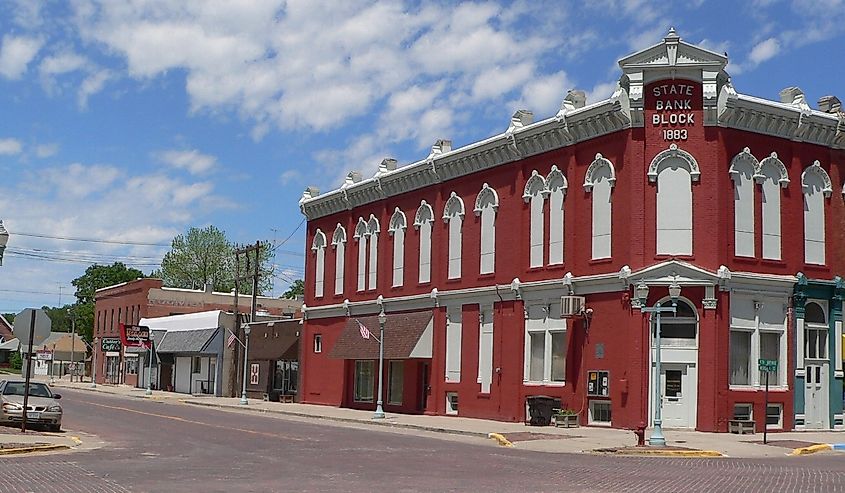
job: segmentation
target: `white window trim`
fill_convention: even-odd
[[[322,335],[320,334],[314,334],[313,337],[313,352],[316,354],[322,353]]]
[[[369,248],[367,278],[367,290],[377,290],[378,260],[378,239],[380,231],[380,225],[378,219],[372,214],[371,214],[367,224],[369,239]]]
[[[751,153],[749,148],[745,147],[742,152],[738,154],[732,159],[729,173],[734,184],[734,188],[738,190],[740,186],[747,186],[750,194],[749,200],[751,204],[745,204],[745,208],[750,205],[750,218],[751,230],[742,232],[751,235],[751,239],[750,252],[739,251],[741,241],[740,236],[741,231],[736,227],[739,223],[742,212],[740,209],[738,200],[734,199],[734,255],[740,257],[748,257],[752,258],[756,257],[756,227],[755,223],[756,193],[754,185],[754,178],[759,175],[760,166],[758,161]],[[750,163],[752,175],[746,180],[738,168],[744,162]]]
[[[568,349],[569,336],[568,325],[565,319],[560,319],[564,324],[563,328],[556,327],[551,329],[548,324],[551,319],[548,314],[553,304],[547,303],[531,303],[531,306],[542,306],[546,314],[543,322],[544,328],[541,329],[537,328],[533,329],[526,327],[524,337],[524,367],[523,384],[527,386],[558,386],[563,387],[566,383],[566,376],[565,371],[568,354],[564,354],[564,381],[551,381],[552,354],[552,333],[562,333],[566,335],[566,346]],[[530,364],[531,350],[530,335],[544,332],[544,347],[543,380],[539,381],[530,379]]]
[[[607,240],[609,242],[608,255],[598,256],[596,252],[600,244],[599,239],[603,237],[596,234],[597,215],[596,212],[596,199],[593,195],[591,202],[591,260],[598,260],[612,258],[613,250],[612,246],[613,222],[613,189],[615,186],[616,176],[615,169],[612,163],[601,154],[597,153],[594,160],[589,166],[585,175],[585,180],[583,186],[586,192],[592,193],[597,179],[596,175],[599,170],[606,167],[610,172],[610,176],[607,181],[609,186],[609,196],[608,205],[609,209],[608,226],[609,234]]]
[[[808,223],[806,209],[804,213],[804,263],[812,265],[827,265],[827,257],[826,253],[827,243],[826,225],[827,215],[825,199],[829,198],[832,193],[832,187],[831,180],[827,172],[821,166],[820,162],[817,160],[802,172],[801,178],[802,188],[802,194],[805,201],[809,195],[808,192],[809,187],[806,180],[809,175],[815,175],[822,180],[822,184],[821,213],[822,225],[821,234],[822,238],[821,241],[823,249],[821,262],[810,261],[807,255],[807,245],[808,241],[806,233]]]
[[[434,212],[430,205],[424,200],[422,200],[415,216],[414,225],[415,229],[419,231],[420,244],[418,250],[419,254],[418,271],[418,284],[427,283],[431,281],[431,255]],[[425,227],[428,235],[426,248],[424,248],[423,241],[423,228]]]
[[[447,275],[449,279],[457,279],[461,278],[462,272],[462,235],[464,212],[465,210],[463,200],[455,192],[451,192],[450,198],[446,202],[444,208],[443,221],[450,226],[448,236]],[[455,234],[454,239],[451,225],[451,221],[456,218],[460,220],[460,227]],[[453,246],[459,251],[456,252],[452,251]],[[457,257],[452,255],[457,253]],[[452,260],[455,260],[454,265]]]
[[[490,187],[488,183],[484,183],[482,189],[479,193],[476,199],[474,210],[475,215],[480,218],[479,274],[490,274],[495,272],[496,230],[496,217],[499,204],[499,198],[495,189]],[[489,228],[485,227],[485,220],[491,213],[492,215]],[[489,265],[485,265],[486,256],[493,257],[489,259]],[[485,252],[485,244],[490,250]]]
[[[665,248],[661,242],[661,231],[665,234],[673,230],[661,229],[659,222],[660,218],[667,214],[671,215],[671,210],[661,212],[660,189],[657,190],[656,203],[656,254],[661,255],[692,255],[694,244],[694,196],[692,184],[700,179],[700,173],[698,165],[694,157],[687,152],[680,149],[673,142],[668,149],[661,152],[652,160],[648,173],[649,181],[660,184],[660,175],[667,167],[663,163],[671,159],[681,162],[685,170],[690,174],[690,189],[689,200],[690,210],[689,221],[690,233],[689,244],[679,251]],[[664,206],[670,209],[674,201],[670,200]]]
[[[790,182],[787,170],[782,161],[778,158],[777,153],[773,152],[758,164],[757,181],[763,188],[767,181],[773,181],[778,190],[778,206],[777,210],[778,226],[777,235],[771,233],[767,233],[765,217],[766,213],[766,203],[763,204],[763,213],[761,229],[763,237],[763,250],[761,254],[764,259],[771,260],[781,260],[783,247],[783,203],[781,190],[787,188]],[[767,255],[765,248],[765,239],[767,235],[770,236],[777,236],[778,239],[777,255]],[[774,168],[776,176],[770,177],[763,173],[764,168]]]
[[[392,287],[401,287],[404,283],[404,268],[405,244],[407,224],[407,220],[405,215],[398,206],[396,207],[389,224],[388,231],[393,240]]]
[[[547,196],[549,207],[549,229],[548,252],[548,265],[562,265],[565,261],[565,204],[568,188],[568,182],[565,175],[560,171],[556,165],[553,165],[546,179],[547,192]],[[558,190],[561,194],[560,225],[560,244],[559,251],[553,248],[552,236],[555,230],[554,226],[558,221],[556,217],[556,211],[553,209],[554,195]],[[560,258],[556,259],[558,253]]]
[[[315,265],[315,275],[314,294],[315,298],[322,298],[324,294],[325,276],[325,251],[327,243],[325,234],[318,228],[315,233],[312,243],[311,250],[316,254]]]
[[[332,240],[332,244],[335,250],[335,295],[343,295],[345,278],[345,249],[347,237],[345,228],[338,222]]]
[[[611,427],[612,425],[612,401],[607,399],[590,399],[588,405],[588,424],[592,426]],[[594,404],[608,404],[611,408],[611,421],[596,421],[594,418]]]
[[[786,326],[777,329],[760,327],[759,308],[755,308],[753,327],[730,324],[729,331],[738,331],[751,332],[751,352],[749,356],[750,365],[749,384],[730,384],[730,368],[728,368],[728,382],[730,390],[746,390],[763,391],[766,383],[761,379],[757,363],[760,357],[760,333],[776,333],[780,335],[779,340],[778,378],[781,384],[770,386],[769,391],[784,392],[789,390],[787,371],[787,333]],[[786,301],[785,299],[759,297],[755,303],[775,303],[783,305]],[[733,294],[732,297],[749,299],[751,297]],[[784,324],[788,323],[786,315]],[[730,347],[728,353],[730,356]],[[801,351],[803,352],[803,345]]]
[[[367,224],[361,216],[359,218],[353,237],[358,243],[357,260],[357,269],[356,273],[357,283],[357,292],[362,292],[366,290],[367,272],[367,266],[368,248],[367,250],[369,232],[368,231]]]

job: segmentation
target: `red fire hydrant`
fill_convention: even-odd
[[[637,437],[637,447],[641,447],[645,446],[645,430],[646,426],[644,422],[642,422],[635,428],[634,432]]]

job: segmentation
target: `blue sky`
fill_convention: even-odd
[[[730,55],[729,71],[737,91],[776,100],[782,87],[801,86],[812,106],[821,95],[834,94],[845,100],[845,0],[717,2],[649,2],[633,0],[487,2],[235,1],[138,0],[49,2],[0,0],[0,215],[12,235],[0,275],[0,312],[16,312],[24,307],[72,301],[71,280],[82,273],[92,259],[104,264],[119,259],[149,272],[166,251],[171,238],[193,226],[217,225],[235,242],[291,239],[278,249],[275,294],[282,293],[290,280],[302,277],[305,247],[298,201],[305,186],[316,185],[324,192],[338,186],[348,171],[359,170],[370,177],[383,157],[394,157],[403,165],[425,157],[436,138],[450,138],[457,147],[504,131],[514,109],[531,109],[538,120],[555,114],[568,89],[586,89],[589,103],[610,95],[619,77],[617,59],[660,41],[672,25],[684,40]],[[98,239],[143,245],[65,241],[26,235]]]

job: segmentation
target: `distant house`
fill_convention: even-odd
[[[8,322],[6,318],[0,315],[0,343],[9,341],[15,337],[13,333],[13,325]]]

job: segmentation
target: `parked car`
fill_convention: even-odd
[[[56,432],[60,431],[63,411],[61,406],[57,401],[62,398],[60,394],[53,393],[45,383],[29,382],[29,396],[27,404],[27,424],[44,426],[47,430]],[[24,381],[9,380],[0,382],[0,424],[8,425],[21,423],[23,414],[23,402],[26,385]]]

